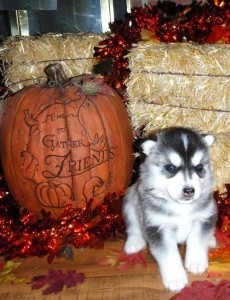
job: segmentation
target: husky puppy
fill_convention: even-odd
[[[210,164],[209,148],[216,139],[211,135],[202,135],[188,128],[175,127],[164,130],[156,135],[156,140],[150,139],[145,141],[141,146],[146,156],[145,160],[140,167],[140,174],[135,184],[128,188],[123,203],[123,213],[126,225],[127,237],[124,250],[128,254],[139,252],[148,244],[149,250],[158,263],[163,283],[168,290],[175,291],[180,291],[188,282],[186,271],[196,274],[204,273],[208,266],[208,247],[215,247],[214,229],[217,217],[217,210],[213,195],[213,179]],[[186,243],[185,264],[184,268],[178,249],[178,244]]]

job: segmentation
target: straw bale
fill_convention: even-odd
[[[154,44],[150,42],[140,42],[137,46],[133,48],[128,56],[131,73],[126,83],[127,87],[127,94],[130,102],[141,100],[148,103],[162,104],[167,103],[176,106],[223,110],[230,111],[230,45],[224,44],[206,45],[186,44]]]
[[[3,67],[2,72],[4,76],[4,84],[14,92],[28,85],[35,83],[41,83],[46,82],[46,78],[44,72],[45,67],[50,64],[56,62],[61,63],[66,73],[67,77],[71,77],[92,72],[93,60],[93,48],[98,45],[99,41],[104,40],[107,35],[97,34],[47,34],[37,37],[32,36],[26,37],[9,37],[0,49],[0,57],[3,61]]]
[[[172,126],[188,126],[200,130],[204,132],[209,132],[215,134],[221,133],[230,132],[230,117],[229,112],[225,111],[219,111],[199,109],[184,107],[174,107],[167,104],[160,105],[156,104],[146,103],[142,101],[134,103],[130,102],[127,107],[129,114],[131,119],[132,125],[135,129],[145,124],[145,128],[147,131]]]
[[[140,42],[133,48],[127,56],[129,59],[129,67],[131,71],[130,77],[126,80],[128,105],[127,106],[133,128],[136,129],[145,125],[145,134],[156,131],[163,128],[174,126],[186,126],[197,130],[203,133],[213,133],[218,139],[211,149],[213,164],[214,174],[216,181],[216,188],[222,189],[225,183],[228,183],[230,179],[230,108],[230,45],[222,44],[206,45],[188,44],[162,44],[164,43],[155,44],[151,42]]]

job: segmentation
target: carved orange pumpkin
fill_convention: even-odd
[[[2,121],[1,132],[1,159],[7,184],[12,194],[20,205],[32,211],[39,217],[41,208],[51,212],[53,217],[58,217],[63,211],[67,204],[71,204],[73,208],[84,207],[91,197],[95,199],[94,204],[99,204],[107,193],[112,192],[120,193],[130,182],[133,162],[132,147],[132,130],[126,110],[121,98],[115,91],[111,91],[105,84],[98,85],[98,81],[91,78],[84,84],[80,86],[79,80],[68,84],[62,85],[66,79],[61,71],[55,66],[56,70],[50,85],[37,85],[25,88],[7,99],[5,114]],[[59,87],[56,82],[57,77],[63,77],[58,79]],[[109,91],[109,95],[105,95],[104,91]],[[86,94],[87,88],[90,95]]]

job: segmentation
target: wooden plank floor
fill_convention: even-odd
[[[124,238],[118,238],[115,240],[107,240],[103,249],[88,249],[80,250],[74,249],[74,258],[71,262],[63,258],[56,259],[49,265],[46,258],[31,257],[24,259],[13,260],[23,262],[14,272],[18,276],[31,278],[34,275],[46,275],[49,269],[59,269],[63,270],[72,269],[76,269],[77,273],[83,272],[86,277],[85,282],[73,288],[65,289],[60,293],[47,296],[42,296],[42,290],[35,290],[31,291],[31,285],[26,283],[21,283],[13,285],[9,283],[0,284],[0,300],[41,300],[45,299],[56,300],[137,300],[168,300],[175,294],[166,290],[163,286],[161,282],[158,269],[156,264],[146,249],[144,253],[147,263],[146,269],[139,265],[124,271],[119,271],[110,266],[103,266],[99,264],[104,259],[111,254],[110,250],[115,249],[122,250],[124,243]],[[200,276],[189,275],[189,280],[190,284],[194,280],[207,280],[207,273]],[[222,279],[230,279],[230,278],[213,278],[212,281],[217,283]]]

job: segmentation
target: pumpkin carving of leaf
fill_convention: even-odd
[[[35,178],[35,174],[38,169],[37,168],[39,164],[37,159],[32,155],[31,154],[31,153],[27,151],[24,151],[20,154],[23,159],[23,162],[21,166],[22,171],[24,178],[31,179],[29,180],[34,180]]]
[[[96,133],[94,137],[93,141],[90,147],[92,150],[97,151],[101,151],[105,148],[106,144],[106,139],[104,135],[103,134],[100,138],[97,133]]]
[[[38,131],[38,125],[39,125],[37,120],[36,119],[33,115],[29,113],[29,109],[25,109],[27,110],[24,110],[24,119],[28,127],[30,127],[30,134],[33,134],[37,129]]]

